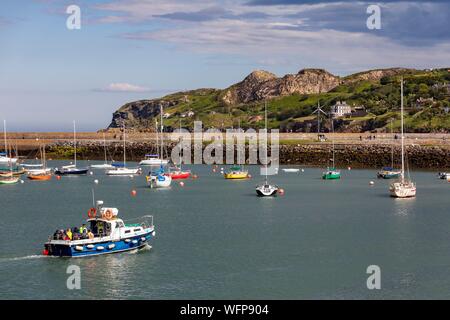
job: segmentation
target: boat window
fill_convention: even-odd
[[[124,227],[124,223],[119,221],[120,222],[116,222],[116,228],[119,228]]]
[[[141,231],[141,228],[136,228],[138,229],[134,229],[134,233],[135,232]]]
[[[126,234],[132,232],[130,230],[126,230],[125,232]]]

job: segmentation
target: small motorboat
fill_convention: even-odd
[[[440,179],[447,180],[450,178],[450,173],[442,172],[441,171],[438,175]]]
[[[396,170],[391,167],[383,167],[377,174],[377,178],[382,179],[397,179],[399,178],[401,174],[401,170]]]
[[[256,187],[256,192],[258,196],[263,197],[274,196],[278,193],[279,187],[275,185],[271,185],[267,183],[263,184],[262,184]]]
[[[87,221],[89,232],[78,233],[72,232],[72,238],[66,236],[62,230],[51,236],[44,246],[43,255],[61,257],[82,257],[95,256],[130,251],[144,248],[155,235],[155,229],[153,223],[153,216],[143,216],[139,224],[126,224],[124,220],[118,218],[118,208],[103,208],[103,201],[96,201],[96,208],[91,208],[88,212],[88,217]]]
[[[294,168],[284,168],[286,169],[281,169],[286,173],[297,173],[301,170],[300,169]]]
[[[243,167],[239,166],[232,166],[229,171],[224,173],[224,178],[227,179],[236,180],[247,179],[249,178],[249,174],[248,171],[243,169]]]

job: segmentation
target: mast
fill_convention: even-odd
[[[317,127],[318,141],[320,141],[320,116],[319,118],[320,114],[320,101],[318,101],[318,106],[317,111],[318,109],[317,116]]]
[[[7,143],[6,128],[6,120],[4,120],[4,142],[6,157],[8,157]]]
[[[158,124],[157,118],[155,118],[155,124],[156,140],[156,153],[158,152],[159,144],[159,139]],[[159,158],[161,157],[159,154]]]
[[[103,132],[104,144],[104,150],[105,164],[107,164],[107,158],[106,143],[106,139],[105,132]]]
[[[160,140],[161,140],[160,150],[160,154],[161,164],[164,157],[163,152],[163,129],[164,131],[163,122],[163,107],[164,106],[160,105],[160,118],[161,124],[160,128],[161,136]]]
[[[125,121],[123,124],[123,141],[124,153],[123,157],[124,169],[126,166],[126,136],[125,125]]]
[[[267,123],[267,101],[265,101],[265,130],[266,140],[265,138],[266,144],[266,150],[265,148],[266,156],[265,173],[265,183],[267,186],[268,182],[268,172],[267,174],[268,168],[268,140]]]
[[[401,180],[403,184],[405,176],[404,173],[405,173],[404,154],[404,121],[403,114],[404,110],[403,93],[403,76],[401,79],[401,140],[402,156],[401,163],[402,167],[401,172]]]
[[[333,167],[333,171],[335,168],[335,152],[334,148],[335,150],[334,134],[334,120],[332,117],[331,121],[332,133],[332,147],[333,155],[332,159]]]
[[[74,119],[73,123],[74,137],[74,162],[76,168],[77,165],[77,151],[76,134],[76,124]]]
[[[391,143],[391,168],[394,169],[394,143]],[[393,120],[392,118],[390,122],[391,132],[391,138],[392,140],[393,132]]]

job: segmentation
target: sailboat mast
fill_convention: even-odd
[[[265,138],[266,143],[266,147],[265,151],[266,153],[266,157],[265,162],[266,160],[265,169],[265,183],[267,186],[268,176],[267,170],[268,172],[268,140],[267,123],[267,101],[265,101],[265,130],[266,140]]]
[[[404,154],[404,120],[403,115],[404,111],[403,92],[403,78],[401,78],[401,143],[402,153],[402,157],[401,162],[402,160],[401,166],[402,164],[401,177],[403,183],[404,181],[404,177],[405,177],[404,173],[405,173]]]
[[[74,119],[73,124],[74,140],[74,162],[76,168],[77,165],[77,150],[76,133],[76,124]]]
[[[7,143],[6,128],[6,120],[4,120],[4,139],[5,151],[7,158],[8,156]]]
[[[163,152],[163,129],[164,131],[163,122],[163,107],[161,104],[160,109],[160,120],[161,124],[160,128],[161,136],[160,141],[161,139],[160,151],[160,155],[161,161],[164,157]]]
[[[392,141],[391,146],[391,168],[394,168],[394,144]],[[392,140],[393,132],[393,121],[392,118],[390,122],[391,134],[391,138]]]
[[[104,146],[104,150],[105,164],[107,164],[107,158],[106,143],[106,139],[105,132],[103,132]]]
[[[334,120],[332,117],[331,121],[332,133],[332,149],[333,153],[332,157],[333,169],[334,171],[335,165],[335,150],[334,133]]]
[[[124,153],[123,157],[124,169],[126,166],[126,134],[125,123],[123,123],[123,141]]]

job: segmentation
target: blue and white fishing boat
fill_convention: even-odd
[[[154,172],[150,172],[150,174],[146,177],[148,185],[152,188],[166,188],[170,187],[172,180],[170,173],[166,172],[163,166],[161,165],[158,171]]]
[[[118,218],[118,209],[103,207],[103,201],[97,201],[96,208],[91,208],[88,213],[87,225],[88,231],[83,231],[81,234],[73,233],[70,240],[64,232],[56,232],[45,244],[44,255],[60,257],[82,257],[102,255],[141,249],[147,246],[149,242],[155,235],[155,229],[153,223],[153,216],[146,216],[142,217],[140,223],[134,224],[126,224],[122,219]]]

